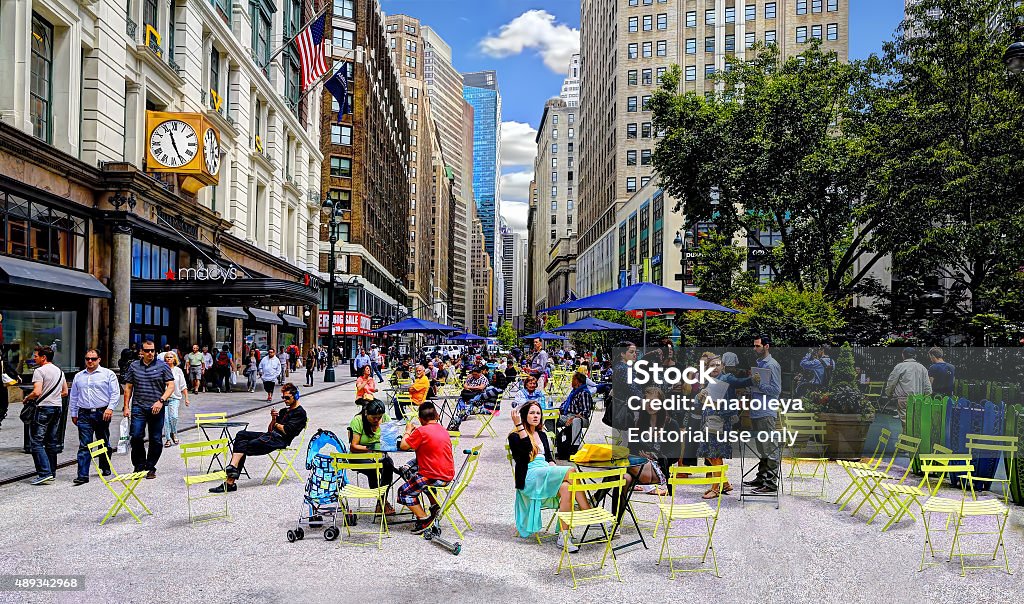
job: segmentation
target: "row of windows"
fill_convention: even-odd
[[[404,33],[412,35],[416,35],[417,31],[415,26],[411,25],[404,25]],[[398,24],[391,24],[386,27],[387,32],[391,33],[399,31],[399,27]]]
[[[833,41],[838,39],[838,23],[828,23],[825,29],[827,40]],[[808,41],[808,26],[798,26],[796,30],[795,38],[797,43],[803,43]],[[814,25],[810,27],[810,37],[814,39],[822,40],[822,25]]]
[[[628,6],[635,7],[641,4],[641,1],[643,5],[648,6],[653,4],[654,0],[627,0]],[[668,2],[666,0],[656,0],[659,4]]]
[[[551,143],[551,154],[558,154],[558,143]],[[567,152],[571,155],[574,151],[574,143],[570,141],[567,145]]]
[[[667,68],[663,67],[659,67],[654,70],[650,68],[639,70],[627,70],[627,85],[637,85],[639,83],[646,86],[653,85],[654,77],[660,82],[661,77],[665,74]],[[638,81],[638,73],[640,77]]]
[[[557,207],[558,201],[553,199],[551,202],[551,213],[557,213]],[[567,210],[571,213],[574,209],[574,201],[570,198],[567,202]],[[570,221],[571,223],[571,218]]]
[[[25,198],[0,191],[0,253],[77,269],[86,269],[87,250],[86,235],[86,220]]]
[[[656,25],[658,30],[668,30],[668,13],[661,13],[657,15],[655,20],[655,15],[634,16],[628,17],[628,32],[638,32],[642,26],[642,31],[652,31]]]
[[[637,188],[637,177],[626,177],[626,192],[636,192]],[[650,182],[651,178],[650,176],[644,176],[639,179],[641,188],[645,186]]]
[[[651,122],[642,122],[640,125],[640,132],[641,138],[652,138],[654,135],[652,124]],[[626,126],[626,139],[636,139],[638,132],[638,123],[628,123]]]
[[[638,108],[637,102],[638,98],[637,96],[631,96],[626,98],[626,112],[637,112]],[[649,104],[652,97],[651,95],[643,95],[639,97],[640,99],[640,104],[639,111],[649,111]]]
[[[640,158],[640,165],[651,165],[652,161],[652,149],[642,149],[639,154]],[[637,150],[626,150],[626,166],[633,166],[637,165]]]
[[[796,0],[796,15],[802,15],[807,14],[809,4],[812,13],[821,13],[823,8],[823,0],[800,0]],[[827,0],[827,9],[829,12],[838,11],[839,7],[839,0]]]
[[[567,163],[567,168],[571,169],[574,168],[574,157],[570,156],[569,155]],[[551,157],[551,168],[558,168],[558,157]]]
[[[568,113],[568,124],[573,125],[575,122],[575,113]],[[556,126],[559,122],[559,114],[552,114],[552,124]]]
[[[574,128],[570,127],[567,134],[568,138],[574,138]],[[552,138],[558,139],[558,129],[556,128],[552,130]]]
[[[647,59],[656,56],[662,57],[667,56],[668,43],[667,40],[660,40],[655,43],[650,41],[644,42],[642,44],[634,43],[627,44],[627,55],[629,59],[637,59],[639,55]]]

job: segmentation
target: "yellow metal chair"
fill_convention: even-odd
[[[209,425],[228,421],[227,412],[208,412],[206,413],[198,413],[194,414],[195,427],[199,428],[198,434],[202,434],[206,438],[212,436],[216,439],[224,436],[222,427],[216,427],[217,433],[211,435],[206,432],[205,427]],[[214,464],[219,462],[220,467],[225,467],[230,456],[230,451],[226,459],[222,460],[217,456],[211,458],[206,471],[209,472]]]
[[[186,487],[189,521],[193,523],[224,518],[229,518],[227,492],[221,493],[209,493],[204,488],[199,495],[192,495],[191,489],[199,485],[225,481],[227,477],[224,470],[209,472],[203,473],[203,458],[214,458],[222,454],[227,459],[229,455],[226,438],[190,443],[181,443],[180,448],[185,467],[185,473],[184,480]],[[223,499],[223,509],[196,515],[193,509],[193,502],[200,500],[218,497]],[[196,462],[194,468],[192,461]]]
[[[542,544],[542,539],[546,539],[556,537],[555,533],[551,533],[551,526],[555,518],[555,514],[552,514],[543,531],[539,532],[534,535],[539,545]],[[505,446],[507,462],[508,460],[513,477],[513,482],[515,478],[514,471],[514,461],[510,451],[510,447],[507,443]],[[555,505],[548,506],[542,503],[542,510],[557,510],[559,506]]]
[[[560,574],[563,565],[568,566],[573,582],[573,589],[576,589],[580,581],[614,577],[620,582],[622,581],[612,546],[612,539],[618,524],[618,516],[601,507],[595,507],[585,510],[577,510],[575,504],[570,511],[559,511],[555,514],[560,521],[566,523],[570,536],[573,529],[599,525],[607,538],[593,543],[604,543],[604,550],[599,562],[574,564],[569,549],[571,538],[565,538],[562,552],[556,574]],[[575,499],[576,492],[588,494],[598,491],[624,489],[626,467],[614,469],[571,473],[566,476],[570,498]],[[576,571],[581,568],[595,567],[602,571],[610,553],[614,573],[605,574],[582,578],[577,578]],[[581,542],[580,547],[588,544]]]
[[[865,397],[877,408],[880,399],[884,391],[885,382],[869,382]]]
[[[482,444],[473,448],[468,465],[463,476],[457,484],[451,484],[441,487],[428,487],[436,500],[442,501],[445,493],[452,492],[446,500],[443,508],[439,510],[439,515],[450,523],[460,539],[464,538],[463,531],[472,531],[472,525],[458,505],[458,500],[461,495],[470,484],[476,472],[479,461],[479,454]],[[453,510],[465,525],[461,530],[456,521],[452,516]]]
[[[721,509],[722,487],[727,481],[726,475],[729,465],[699,467],[677,466],[670,467],[668,481],[674,491],[667,503],[659,504],[660,514],[665,523],[665,531],[659,556],[658,565],[667,557],[670,567],[670,579],[674,579],[676,573],[713,571],[717,577],[721,577],[717,564],[717,559],[713,543],[713,537]],[[718,493],[713,507],[705,500],[694,503],[677,503],[682,491],[679,487],[687,485],[698,485],[713,489]],[[706,539],[703,551],[700,555],[696,554],[673,556],[668,544],[670,539]],[[704,520],[705,532],[689,535],[671,535],[671,526],[674,521],[688,521],[691,520]],[[681,569],[674,569],[674,560],[699,559],[701,564],[705,563],[709,552],[712,558],[713,568]]]
[[[814,420],[812,413],[808,419],[791,413],[785,415],[783,424],[786,429],[795,435],[795,439],[784,458],[788,458],[791,464],[788,476],[789,491],[791,495],[813,495],[824,497],[827,480],[828,460],[825,441],[826,429],[825,423]],[[795,479],[818,480],[820,479],[820,490],[797,489]],[[801,464],[813,464],[809,472]]]
[[[972,500],[977,498],[972,485],[976,481],[984,482],[989,484],[998,483],[1002,484],[1003,494],[1002,501],[1008,506],[1011,481],[1010,477],[1014,475],[1016,455],[1018,443],[1018,437],[1012,436],[994,436],[982,434],[967,434],[967,451],[975,458],[995,458],[997,462],[1002,454],[1010,462],[1006,473],[1007,477],[1002,479],[973,476],[969,482],[971,489]]]
[[[851,498],[859,491],[864,497],[860,504],[850,514],[854,517],[866,502],[876,509],[876,514],[880,508],[888,514],[888,507],[878,491],[886,481],[896,481],[896,484],[903,484],[909,475],[911,470],[913,458],[917,455],[921,439],[901,434],[894,449],[892,457],[884,470],[867,470],[856,468],[852,469],[851,476],[859,482],[856,493],[851,494]],[[898,478],[890,473],[897,459],[902,453],[907,455],[907,464],[902,474]]]
[[[448,433],[451,439],[452,443],[453,451],[458,448],[459,443],[461,438],[461,431],[453,431],[449,430]]]
[[[88,445],[89,452],[93,463],[96,467],[99,478],[115,498],[115,502],[111,506],[107,513],[101,521],[101,525],[118,514],[124,508],[138,523],[142,522],[128,504],[129,498],[133,498],[144,510],[147,514],[152,515],[152,513],[135,492],[136,488],[146,475],[147,471],[135,472],[128,474],[118,474],[111,463],[105,441],[97,440]],[[106,457],[108,465],[111,469],[113,476],[109,478],[104,476],[99,464],[100,457]],[[123,487],[120,493],[113,487],[118,483]]]
[[[497,437],[497,433],[491,425],[492,420],[499,415],[500,411],[500,405],[492,411],[483,410],[485,412],[474,414],[473,416],[482,422],[480,427],[474,436],[474,438],[480,438],[485,430],[490,433],[491,436]]]
[[[885,458],[883,449],[867,463],[859,462],[837,462],[847,473],[851,480],[847,488],[836,502],[841,504],[839,510],[842,511],[850,502],[859,491],[863,495],[867,495],[860,487],[865,480],[872,481],[884,480],[892,477],[888,476],[898,457],[902,454],[908,456],[908,463],[900,480],[901,483],[910,472],[912,459],[917,455],[921,439],[901,433],[885,468],[881,467]],[[882,473],[886,476],[877,476]]]
[[[950,468],[951,463],[967,464],[972,460],[970,455],[951,454],[938,452],[939,449],[946,449],[940,445],[936,445],[936,453],[919,455],[923,476],[918,486],[899,483],[895,484],[883,484],[882,486],[888,493],[882,505],[868,520],[869,525],[882,509],[887,509],[890,503],[894,506],[895,512],[882,529],[883,533],[907,514],[916,519],[910,510],[910,506],[916,503],[921,506],[921,497],[935,497]]]
[[[345,536],[360,535],[375,535],[377,548],[382,549],[383,537],[390,537],[385,511],[385,500],[389,485],[381,484],[380,476],[383,453],[375,452],[367,453],[331,453],[332,463],[339,474],[344,471],[370,470],[378,472],[377,488],[360,487],[351,483],[343,486],[338,495],[340,512],[342,508],[348,514],[355,516],[380,516],[376,531],[353,531],[350,523],[346,522]],[[349,505],[350,500],[376,500],[380,514],[376,511],[365,511]],[[373,545],[372,541],[368,543],[358,543],[346,542],[345,537],[341,537],[338,545],[356,545],[360,546]]]
[[[951,547],[950,559],[956,557],[960,559],[961,569],[961,576],[966,576],[966,570],[1001,568],[1011,575],[1004,539],[1004,532],[1008,521],[1009,511],[1008,505],[998,499],[968,500],[965,491],[955,516],[955,525],[953,541]],[[995,547],[991,551],[963,552],[963,538],[982,536],[986,535],[996,537]],[[969,518],[983,518],[990,517],[995,521],[995,530],[965,530],[964,521]],[[988,564],[968,565],[965,558],[973,557],[990,558],[995,562],[1001,547],[1003,551],[1004,565]],[[968,465],[966,479],[973,497],[974,493],[973,481],[977,478],[973,477],[974,467]]]
[[[289,471],[296,478],[303,482],[304,478],[297,472],[293,465],[303,445],[306,435],[306,427],[293,445],[280,450],[272,451],[268,456],[271,462],[271,464],[261,484],[266,484],[272,471],[276,468],[282,474],[275,486],[280,486],[289,476]]]

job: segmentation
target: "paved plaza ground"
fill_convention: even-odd
[[[100,527],[111,497],[97,478],[82,487],[72,487],[73,469],[60,470],[56,484],[33,488],[25,480],[0,488],[4,512],[0,527],[5,574],[85,574],[85,593],[0,593],[0,602],[432,602],[567,601],[642,602],[676,601],[775,602],[1011,602],[1021,597],[1022,577],[997,570],[971,571],[962,579],[958,565],[946,562],[918,573],[923,535],[922,523],[907,520],[885,533],[817,498],[784,496],[779,510],[764,502],[741,505],[734,495],[725,499],[715,538],[722,578],[709,573],[686,575],[670,582],[667,567],[657,565],[657,546],[646,528],[651,550],[638,545],[618,553],[622,582],[603,580],[583,584],[574,593],[567,571],[555,576],[559,553],[552,540],[542,545],[513,536],[513,481],[503,445],[510,421],[504,412],[497,418],[499,437],[463,438],[463,445],[484,444],[479,472],[460,503],[474,525],[458,557],[410,533],[408,525],[394,527],[382,550],[343,546],[324,540],[318,530],[307,531],[306,540],[288,544],[285,535],[300,511],[304,485],[293,479],[278,487],[258,484],[268,466],[267,458],[255,458],[246,466],[256,479],[239,481],[240,489],[229,497],[231,520],[190,526],[187,519],[182,462],[176,448],[165,449],[156,480],[143,480],[138,492],[155,513],[136,524],[126,513]],[[312,427],[325,427],[341,435],[356,409],[351,385],[302,396]],[[1024,529],[1019,508],[1014,507],[1006,533],[1012,569],[1018,570],[1024,553]],[[847,483],[840,469],[830,466],[832,500]],[[267,408],[239,416],[260,427],[270,419]],[[130,470],[126,455],[113,459],[120,472]],[[639,515],[653,519],[653,506],[637,505]],[[605,427],[597,421],[590,440],[600,441]],[[739,481],[738,459],[728,473],[734,484]],[[616,542],[634,538],[635,532],[630,526]],[[941,535],[937,544],[948,549],[949,535]],[[198,441],[195,430],[182,435]]]

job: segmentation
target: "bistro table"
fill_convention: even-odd
[[[233,448],[233,444],[234,438],[230,430],[234,428],[236,433],[247,428],[250,423],[243,421],[229,421],[202,422],[199,426],[206,440],[214,440],[220,438],[226,438],[229,455]],[[218,463],[222,471],[225,467],[218,452],[210,461],[207,472],[209,473],[214,462]],[[208,429],[221,431],[215,436],[211,437]],[[247,478],[251,478],[243,466],[241,470]]]
[[[632,455],[626,457],[600,461],[574,462],[578,470],[583,471],[584,468],[592,470],[604,470],[626,468],[627,474],[631,468],[641,467],[650,460],[644,457]],[[619,522],[616,523],[612,536],[613,540],[620,525],[624,513],[628,513],[638,533],[638,539],[614,546],[612,551],[617,551],[641,543],[645,549],[649,549],[637,519],[630,505],[633,490],[631,486],[626,491],[618,511]],[[610,501],[613,511],[615,506],[616,494],[608,498],[609,490],[594,492],[591,503],[595,506],[602,505],[606,499]],[[580,543],[592,543],[603,541],[603,536],[587,541],[586,536],[589,526],[585,529]]]

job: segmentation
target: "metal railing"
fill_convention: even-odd
[[[138,27],[137,23],[130,17],[126,17],[126,33],[131,39],[135,40]]]

